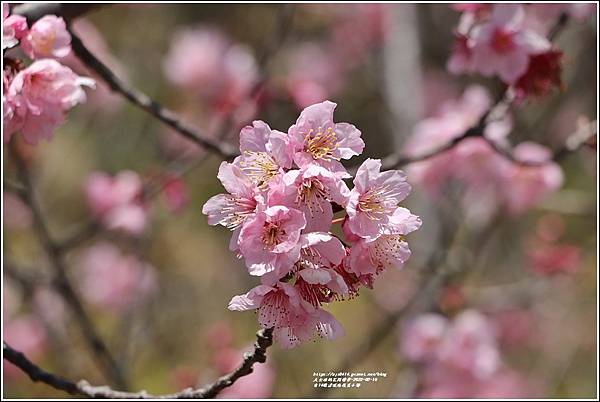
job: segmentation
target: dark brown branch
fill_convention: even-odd
[[[71,43],[74,54],[89,68],[100,76],[113,91],[119,93],[135,106],[143,110],[162,122],[175,130],[180,134],[199,145],[219,155],[225,159],[232,159],[239,154],[236,149],[227,143],[221,142],[206,135],[200,133],[196,128],[184,123],[180,117],[174,112],[166,108],[142,92],[129,85],[116,76],[113,72],[92,53],[88,49],[74,31],[69,26],[69,31],[71,35],[72,39]]]
[[[12,363],[28,375],[32,381],[44,383],[55,389],[64,391],[70,394],[92,398],[113,399],[198,399],[213,398],[226,388],[230,387],[240,378],[252,374],[254,363],[264,363],[266,359],[266,351],[272,344],[272,329],[263,329],[257,332],[257,338],[253,351],[245,353],[243,361],[238,368],[229,374],[221,377],[211,384],[205,387],[197,389],[189,388],[173,394],[159,395],[153,395],[143,390],[138,392],[127,392],[115,390],[107,386],[94,386],[83,380],[76,383],[46,371],[33,363],[22,353],[3,343],[3,358]]]
[[[30,209],[32,213],[34,230],[43,248],[50,260],[50,264],[54,272],[53,285],[73,312],[77,322],[83,333],[85,340],[110,380],[120,387],[126,388],[126,382],[116,361],[111,354],[84,308],[79,296],[67,275],[67,266],[62,251],[57,243],[50,234],[46,222],[36,201],[28,170],[17,149],[14,145],[11,150],[15,161],[18,175],[24,190],[18,193],[22,200]]]
[[[93,3],[76,3],[72,4],[66,3],[26,3],[15,6],[13,9],[12,13],[24,16],[30,24],[36,21],[46,15],[55,15],[63,17],[67,21],[74,19],[96,9],[106,5],[107,4]]]

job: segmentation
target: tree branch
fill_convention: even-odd
[[[71,35],[71,44],[74,54],[88,67],[99,75],[106,83],[112,91],[119,93],[131,103],[172,128],[185,137],[199,145],[219,155],[228,160],[232,159],[239,154],[236,149],[230,145],[212,138],[200,133],[196,128],[184,123],[176,113],[166,108],[142,92],[134,88],[123,81],[119,78],[87,48],[70,26],[69,31]]]
[[[12,146],[11,153],[14,158],[19,178],[24,189],[18,193],[22,200],[30,209],[32,213],[34,230],[43,248],[50,260],[50,264],[54,271],[53,285],[71,309],[88,345],[100,363],[106,374],[114,383],[121,387],[126,388],[126,382],[120,368],[103,341],[89,316],[85,310],[79,297],[67,275],[67,267],[62,250],[51,236],[41,211],[35,199],[34,192],[27,168],[16,147]]]
[[[23,4],[17,5],[12,9],[12,13],[24,16],[30,24],[36,21],[46,15],[55,15],[63,17],[67,21],[74,19],[96,9],[106,5],[107,4],[95,3],[77,3],[73,4],[67,3],[25,3]]]
[[[3,357],[27,374],[32,381],[44,383],[53,388],[70,394],[92,398],[113,399],[198,399],[213,398],[223,390],[231,386],[240,378],[252,374],[254,363],[264,363],[266,359],[266,351],[272,344],[272,329],[262,329],[256,333],[257,338],[253,351],[245,353],[243,361],[238,368],[229,374],[221,377],[211,384],[205,387],[196,389],[189,388],[173,394],[157,395],[150,394],[144,390],[137,392],[127,392],[115,390],[107,386],[92,386],[86,380],[82,380],[77,383],[48,372],[33,363],[22,353],[3,343]]]

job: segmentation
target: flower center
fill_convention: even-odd
[[[256,202],[254,199],[238,198],[231,196],[226,201],[223,211],[224,218],[221,222],[224,226],[231,230],[233,230],[243,223],[248,217],[254,213],[256,206]]]
[[[315,160],[322,159],[329,160],[333,159],[340,160],[332,154],[339,145],[336,134],[332,127],[330,127],[323,131],[323,127],[319,127],[316,134],[313,136],[314,130],[311,128],[305,138],[306,146],[305,151],[311,154]]]
[[[318,210],[322,213],[323,212],[322,201],[327,199],[327,189],[321,181],[317,179],[305,179],[298,188],[298,192],[295,201],[296,204],[305,204],[310,212],[311,216],[314,216],[315,211]]]
[[[280,229],[279,225],[275,223],[271,222],[265,222],[263,229],[263,234],[262,239],[263,243],[267,249],[272,248],[277,245],[281,242],[281,237],[285,235],[285,231]]]
[[[359,199],[358,205],[358,209],[365,214],[372,220],[378,220],[381,214],[391,214],[395,209],[397,204],[395,198],[396,192],[388,186],[382,186],[373,188],[364,193]]]
[[[35,37],[34,40],[35,41],[37,50],[42,54],[46,55],[50,55],[54,47],[56,36],[55,32],[49,32],[49,33]]]
[[[405,249],[405,237],[402,235],[382,235],[374,242],[369,251],[370,261],[377,269],[377,274],[386,267],[391,266],[400,259]]]
[[[272,178],[276,176],[279,170],[279,167],[272,157],[265,152],[245,151],[243,161],[240,162],[240,167],[245,174],[249,177],[252,182],[262,189],[264,189]]]
[[[501,54],[509,52],[513,49],[515,44],[513,38],[513,33],[505,31],[500,28],[496,28],[493,34],[491,42],[491,46],[496,52]]]

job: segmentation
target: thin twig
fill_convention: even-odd
[[[102,339],[85,309],[67,274],[67,267],[62,250],[50,234],[45,220],[35,199],[34,192],[28,170],[17,149],[13,145],[11,154],[14,158],[18,176],[24,189],[19,195],[24,203],[29,207],[32,213],[34,230],[38,238],[50,260],[50,264],[54,271],[53,285],[73,312],[77,322],[83,332],[85,340],[110,380],[120,387],[126,388],[127,384],[121,370]]]
[[[198,129],[185,123],[176,113],[166,108],[142,92],[129,85],[116,76],[113,72],[92,53],[88,49],[70,26],[69,31],[71,35],[71,44],[74,54],[88,67],[99,75],[106,83],[110,89],[120,94],[137,107],[143,110],[170,127],[183,136],[201,146],[221,156],[225,159],[231,159],[238,155],[237,150],[229,144],[219,141],[201,133]]]
[[[126,392],[113,389],[107,386],[92,386],[86,380],[82,380],[77,383],[46,371],[30,361],[24,354],[4,343],[3,348],[4,359],[12,363],[28,375],[32,381],[44,383],[55,389],[64,391],[70,394],[92,398],[113,399],[199,399],[214,398],[223,390],[231,386],[240,378],[253,373],[253,365],[257,363],[264,363],[266,359],[266,351],[272,344],[272,329],[263,329],[257,332],[257,340],[252,351],[244,354],[243,362],[232,372],[219,378],[213,383],[205,387],[196,389],[189,388],[173,394],[157,395],[150,394],[144,390],[137,392]]]

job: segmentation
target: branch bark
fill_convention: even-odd
[[[256,333],[257,338],[252,351],[246,353],[240,366],[232,372],[219,378],[213,383],[201,388],[195,389],[189,388],[173,394],[157,395],[150,394],[144,390],[137,392],[128,392],[116,390],[106,386],[94,386],[83,380],[76,383],[41,368],[29,360],[24,354],[5,343],[3,345],[3,358],[10,362],[26,373],[33,382],[41,382],[55,389],[74,395],[91,398],[112,399],[200,399],[213,398],[223,390],[231,386],[240,378],[253,373],[253,364],[265,362],[267,349],[273,344],[272,329],[262,329]]]

